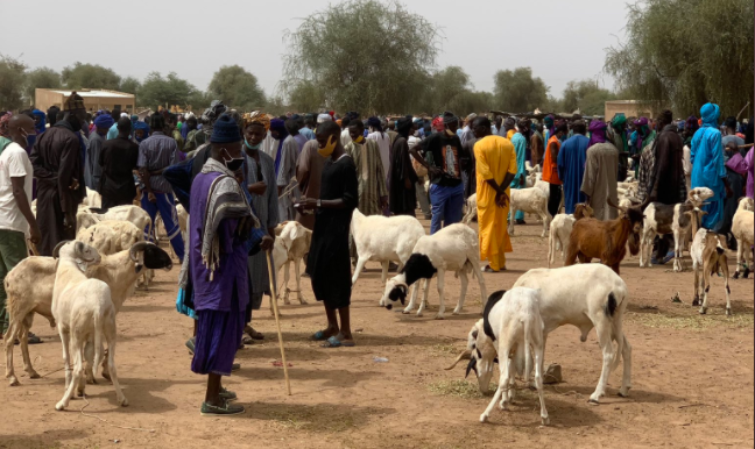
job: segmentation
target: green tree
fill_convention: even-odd
[[[614,94],[607,89],[601,88],[596,81],[587,79],[588,80],[570,81],[564,91],[562,103],[563,112],[573,112],[578,108],[583,115],[603,115],[605,108],[605,101],[612,100],[616,98]]]
[[[137,79],[133,77],[127,77],[122,79],[119,86],[118,90],[121,92],[133,94],[137,95],[137,92],[141,86],[141,82]]]
[[[539,107],[543,107],[548,100],[548,88],[540,77],[533,77],[531,67],[520,67],[513,70],[502,70],[497,72],[494,76],[494,91],[496,106],[506,112],[530,112]]]
[[[27,67],[22,62],[12,57],[0,54],[0,110],[4,111],[11,110],[16,110],[24,106],[23,98],[24,73]]]
[[[421,15],[409,12],[400,2],[392,0],[386,3],[375,0],[350,0],[308,16],[296,30],[287,34],[288,53],[284,58],[284,77],[282,88],[288,95],[303,80],[310,81],[323,90],[326,106],[340,110],[358,110],[364,115],[376,113],[395,113],[407,110],[409,105],[414,104],[429,68],[433,66],[438,50],[439,35],[435,27]]]
[[[308,80],[302,80],[291,88],[288,95],[290,105],[293,110],[305,112],[312,112],[317,111],[325,105],[325,95],[321,88],[313,82]]]
[[[101,66],[86,63],[76,62],[73,66],[69,66],[64,68],[61,74],[62,82],[70,89],[80,89],[84,88],[99,89],[118,90],[120,85],[121,78],[112,69]]]
[[[221,99],[227,105],[244,111],[248,111],[265,105],[265,94],[258,84],[258,80],[254,75],[238,65],[223,66],[214,74],[209,86],[209,92],[217,98]]]
[[[627,41],[607,50],[605,71],[615,77],[618,91],[625,91],[635,99],[671,104],[678,115],[698,114],[700,105],[710,100],[721,105],[722,115],[735,115],[753,94],[753,2],[749,0],[646,0],[646,2],[628,5]]]
[[[162,77],[159,72],[150,72],[139,89],[139,94],[137,97],[138,104],[142,106],[150,107],[155,109],[159,106],[168,108],[174,106],[179,106],[184,107],[189,105],[189,101],[196,93],[196,88],[187,81],[180,78],[174,72],[170,72],[166,77]]]
[[[54,70],[46,67],[42,67],[31,71],[25,74],[24,95],[29,104],[35,104],[35,88],[59,88],[62,86],[60,74]]]

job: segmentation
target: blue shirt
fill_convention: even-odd
[[[303,136],[308,140],[314,140],[316,139],[315,134],[312,130],[305,126],[299,130],[299,134]]]
[[[575,134],[563,142],[558,155],[558,174],[563,183],[564,195],[564,202],[566,214],[573,214],[576,204],[586,201],[586,197],[581,191],[581,187],[584,175],[586,160],[586,154],[589,143],[589,139],[585,136],[580,134]]]

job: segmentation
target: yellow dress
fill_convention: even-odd
[[[506,261],[505,253],[514,251],[507,231],[509,210],[508,203],[504,209],[495,205],[496,192],[485,180],[493,179],[501,186],[507,173],[517,174],[515,146],[507,139],[492,135],[477,141],[474,147],[476,162],[478,221],[480,250],[481,261],[487,259],[491,268],[496,271],[505,268]],[[505,192],[510,195],[510,188]]]
[[[512,138],[516,133],[516,129],[512,129],[508,131],[507,134],[506,138],[509,140],[513,139]]]

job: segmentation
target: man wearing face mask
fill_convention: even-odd
[[[102,172],[99,163],[103,145],[106,141],[106,136],[109,130],[113,125],[113,118],[107,114],[101,114],[94,120],[95,128],[95,132],[90,135],[87,150],[87,156],[85,162],[85,169],[84,176],[86,187],[99,192],[100,190],[100,180]]]
[[[317,215],[307,265],[307,272],[311,278],[312,288],[317,300],[324,303],[328,324],[326,328],[315,333],[310,339],[323,342],[323,347],[334,348],[354,345],[350,324],[351,270],[349,247],[349,231],[353,210],[357,207],[359,198],[356,166],[351,158],[345,152],[340,140],[341,130],[335,122],[329,121],[318,126],[316,137],[319,148],[318,152],[326,161],[322,173],[319,199],[305,198],[297,206],[300,212],[315,210]]]
[[[203,415],[225,416],[243,413],[245,407],[231,404],[237,394],[222,388],[221,377],[230,375],[245,323],[245,313],[249,299],[247,261],[251,231],[262,225],[251,209],[243,189],[236,179],[243,165],[242,139],[238,126],[231,116],[223,114],[215,122],[211,138],[211,155],[192,182],[190,194],[189,249],[189,269],[193,290],[193,305],[197,315],[195,348],[191,368],[194,373],[208,375],[205,398],[200,410]],[[272,249],[272,239],[266,235],[260,244],[262,251]]]
[[[464,201],[464,187],[461,176],[461,171],[470,162],[470,156],[461,144],[460,140],[456,133],[458,126],[458,118],[449,112],[443,114],[444,131],[432,135],[410,150],[412,156],[428,170],[431,184],[430,193],[430,199],[432,207],[431,235],[444,227],[461,221]],[[424,157],[416,150],[420,147]]]
[[[41,234],[41,240],[37,248],[42,256],[52,256],[52,251],[60,241],[75,239],[77,207],[86,194],[83,179],[83,140],[80,133],[86,112],[82,97],[73,92],[64,104],[65,113],[62,119],[49,129],[37,140],[31,152],[30,157],[37,183],[37,218]]]
[[[8,318],[6,310],[7,295],[4,286],[4,278],[19,262],[27,256],[26,238],[27,234],[32,243],[40,243],[40,232],[30,206],[32,191],[33,168],[25,150],[27,136],[35,134],[34,120],[22,114],[12,116],[8,123],[8,138],[0,136],[0,334],[4,334],[8,326]],[[34,342],[40,342],[36,336]]]
[[[172,246],[179,260],[183,260],[184,252],[184,242],[177,221],[177,215],[174,196],[170,184],[162,175],[163,170],[178,162],[178,149],[176,141],[171,137],[164,134],[165,124],[164,117],[160,113],[156,113],[151,116],[151,124],[152,134],[139,144],[139,156],[137,164],[144,187],[141,200],[142,208],[147,212],[154,223],[156,215],[159,211]]]

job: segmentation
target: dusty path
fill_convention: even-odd
[[[46,343],[30,347],[36,369],[45,378],[32,380],[23,373],[20,352],[16,349],[16,367],[21,387],[0,386],[0,402],[5,406],[0,425],[0,448],[238,448],[445,448],[500,447],[513,442],[518,447],[629,447],[732,448],[753,447],[753,279],[731,281],[735,317],[725,318],[722,280],[714,278],[711,311],[702,318],[690,305],[692,272],[672,273],[661,267],[639,270],[636,257],[625,260],[621,272],[630,289],[630,305],[624,328],[634,350],[633,387],[627,400],[616,396],[619,373],[611,375],[607,397],[595,408],[585,402],[597,383],[601,359],[594,332],[581,344],[576,328],[560,328],[549,337],[545,363],[559,362],[563,367],[564,383],[546,388],[546,400],[552,427],[540,428],[536,397],[525,390],[511,412],[494,412],[489,425],[476,422],[488,401],[463,379],[463,368],[443,370],[464,346],[465,335],[479,315],[479,290],[473,281],[463,315],[449,315],[458,298],[459,280],[447,278],[447,320],[433,321],[437,305],[436,285],[431,283],[430,310],[423,319],[377,308],[380,292],[378,264],[370,262],[354,290],[352,318],[358,344],[354,348],[322,349],[307,339],[324,321],[322,306],[315,303],[307,279],[302,282],[308,306],[282,306],[284,333],[294,396],[285,396],[282,370],[271,363],[280,358],[267,302],[255,317],[255,327],[266,335],[266,342],[249,346],[237,354],[243,368],[225,383],[236,392],[248,413],[234,418],[201,417],[198,410],[204,394],[203,378],[189,372],[190,357],[183,345],[191,330],[191,321],[174,311],[176,271],[158,273],[157,284],[126,302],[119,316],[118,370],[130,407],[117,408],[112,387],[103,380],[87,389],[90,404],[81,415],[82,400],[72,401],[69,412],[56,412],[53,405],[62,397],[64,381],[59,338],[39,316],[33,329]],[[547,240],[538,238],[542,228],[534,223],[517,229],[507,274],[484,274],[489,292],[508,287],[527,269],[546,266]],[[389,363],[373,363],[374,356],[388,357]],[[670,302],[678,290],[683,304]],[[110,425],[149,429],[153,431],[114,428]]]

